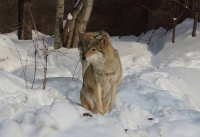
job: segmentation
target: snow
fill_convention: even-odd
[[[14,121],[8,119],[6,120],[5,120],[3,124],[1,126],[0,133],[0,137],[14,137],[12,136],[19,137],[23,137],[22,132],[21,134],[20,128],[18,124],[19,123],[17,123]]]
[[[94,114],[90,111],[84,109],[80,104],[80,90],[82,86],[82,82],[81,65],[79,59],[79,53],[78,49],[68,49],[62,48],[58,50],[53,50],[53,38],[33,30],[33,40],[18,40],[16,32],[5,34],[0,34],[0,137],[67,137],[65,136],[74,137],[100,137],[104,136],[117,137],[199,137],[200,133],[200,91],[199,93],[200,86],[199,82],[200,76],[200,28],[198,23],[196,38],[191,36],[193,20],[187,19],[177,26],[176,40],[175,44],[171,42],[172,31],[167,31],[162,28],[144,33],[138,37],[134,36],[112,37],[113,46],[118,50],[122,64],[124,78],[117,91],[115,104],[110,112],[104,115],[98,114]],[[46,90],[42,89],[44,70],[44,49],[47,49],[48,57],[47,65],[48,65]],[[39,49],[35,58],[35,45]],[[37,63],[35,73],[35,59]],[[92,114],[87,117],[85,113]],[[33,80],[35,85],[32,86]],[[25,83],[24,75],[26,79]]]
[[[74,19],[73,18],[72,14],[70,13],[68,13],[67,19],[70,20]]]
[[[66,19],[67,20],[63,20],[63,30],[68,20],[72,20],[73,18],[73,17],[71,13],[68,13],[68,15]],[[69,33],[69,30],[68,31]]]

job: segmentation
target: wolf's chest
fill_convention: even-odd
[[[115,75],[111,74],[113,75],[109,74],[111,75],[107,75],[103,74],[105,75],[99,75],[98,77],[98,81],[101,85],[101,88],[103,92],[106,92],[102,94],[105,94],[109,92],[112,85],[115,80],[116,82],[117,75],[116,77],[116,73]]]
[[[99,82],[101,85],[101,89],[102,93],[101,91],[102,97],[102,98],[106,97],[109,93],[113,82],[111,81],[113,80],[105,78],[101,78],[100,77]]]
[[[110,85],[111,84],[115,81],[116,81],[117,77],[117,74],[115,73],[105,74],[107,73],[99,73],[98,75],[98,79],[99,83],[102,83]]]

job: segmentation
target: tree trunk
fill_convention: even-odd
[[[192,37],[195,37],[196,36],[196,32],[198,19],[198,12],[195,12],[194,22],[193,26]]]
[[[73,35],[74,35],[75,26],[78,14],[80,13],[81,7],[83,4],[83,0],[80,0],[78,4],[74,9],[72,13],[72,19],[69,23],[67,20],[67,23],[64,29],[63,33],[64,37],[63,35],[63,40],[65,43],[65,45],[63,45],[67,48],[70,48],[72,44]],[[66,32],[68,29],[69,31],[68,33]],[[66,42],[65,40],[66,38]]]
[[[28,40],[32,39],[32,25],[31,16],[29,11],[30,11],[31,4],[30,0],[18,0],[18,28],[19,26],[18,33],[18,38],[21,40]]]
[[[172,38],[172,43],[175,43],[175,39],[176,31],[176,25],[173,25],[173,29]]]
[[[195,9],[195,1],[197,0],[191,0],[191,5],[190,18],[194,18],[195,17],[194,13]]]
[[[195,0],[195,9],[194,13],[195,11],[194,21],[192,35],[192,37],[195,37],[196,35],[196,31],[198,19],[198,14],[199,14],[197,10],[198,6],[198,2],[199,1]]]
[[[64,0],[57,0],[57,7],[56,16],[54,30],[54,49],[60,49],[58,48],[63,47],[63,45],[61,39],[61,35],[63,28],[63,23],[64,7]]]
[[[79,35],[82,34],[84,34],[85,33],[88,22],[89,19],[92,11],[93,5],[94,0],[83,0],[83,5],[81,10],[78,16],[75,28],[75,31],[73,36],[72,47],[74,48],[78,46]]]
[[[72,21],[73,20],[68,18],[70,17],[68,17],[66,21],[66,23],[62,33],[62,38],[63,46],[66,47],[67,43],[67,41],[69,38],[68,39],[69,35],[69,31]],[[69,16],[69,14],[67,15]]]

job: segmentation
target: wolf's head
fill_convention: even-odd
[[[97,36],[100,34],[97,32],[88,32],[86,33],[80,37],[78,44],[78,49],[80,50],[80,54],[81,58],[83,54],[84,55],[87,51],[89,44],[90,46],[91,41],[93,41],[96,37]]]
[[[96,62],[103,61],[105,57],[105,53],[107,52],[108,48],[111,44],[110,41],[110,37],[107,32],[102,31],[104,32],[100,32],[100,34],[94,36],[93,39],[91,39],[88,45],[86,50],[83,52],[82,53],[82,59],[92,63],[92,62]]]

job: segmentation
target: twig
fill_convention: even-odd
[[[78,61],[73,74],[72,79],[73,80],[75,72],[80,61],[81,60]]]
[[[23,65],[21,57],[17,47],[16,44],[14,44],[18,54],[20,61],[23,71],[24,78],[25,82],[25,86],[28,90],[28,86],[26,78],[26,70]]]

